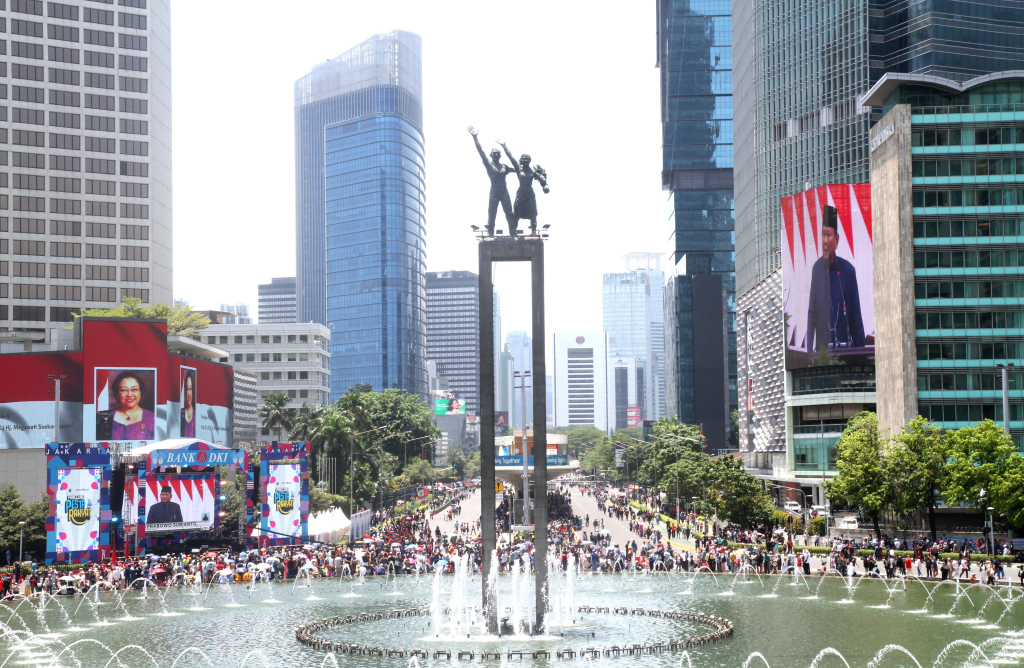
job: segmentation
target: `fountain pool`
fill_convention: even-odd
[[[548,628],[542,636],[530,636],[528,628],[530,577],[522,573],[497,576],[500,616],[508,621],[502,639],[483,637],[479,608],[481,576],[464,573],[458,576],[400,576],[398,584],[383,577],[354,582],[317,579],[294,587],[292,582],[260,582],[251,590],[245,585],[214,585],[207,591],[175,586],[158,594],[151,587],[120,594],[92,592],[85,606],[75,597],[16,599],[0,604],[0,666],[155,666],[159,668],[236,668],[348,666],[408,666],[410,659],[333,655],[297,642],[294,629],[325,618],[415,609],[425,613],[321,630],[318,635],[333,642],[424,649],[431,657],[414,661],[421,666],[459,663],[458,650],[473,650],[478,663],[483,652],[501,652],[502,658],[483,661],[491,664],[520,662],[507,657],[508,650],[550,650],[551,659],[521,659],[528,664],[550,663],[741,668],[748,667],[880,668],[1021,665],[1024,661],[1024,597],[1021,590],[920,582],[802,578],[742,574],[568,575],[560,570],[552,580]],[[580,612],[581,606],[701,613],[732,620],[736,634],[718,643],[642,656],[556,659],[557,650],[666,642],[708,632],[690,619]],[[433,659],[435,650],[451,650],[451,659]]]

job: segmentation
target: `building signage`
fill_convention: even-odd
[[[894,124],[890,122],[885,128],[883,128],[879,134],[870,140],[870,152],[874,152],[878,148],[889,138],[894,134]]]
[[[522,456],[495,456],[495,466],[522,466]],[[547,464],[550,466],[568,466],[568,455],[549,455],[547,457]],[[534,456],[529,454],[528,465],[532,466],[534,462]]]

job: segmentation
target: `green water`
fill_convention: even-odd
[[[774,668],[811,666],[817,656],[817,668],[866,666],[886,644],[902,645],[923,667],[932,666],[945,646],[961,639],[982,647],[994,665],[1016,665],[1024,660],[1024,602],[1018,602],[1022,590],[999,590],[1000,600],[988,588],[974,587],[957,601],[951,617],[943,617],[956,602],[954,586],[938,587],[922,613],[929,593],[937,584],[913,582],[890,593],[883,582],[866,580],[858,584],[851,603],[847,586],[839,578],[827,578],[813,600],[819,579],[764,578],[702,575],[611,576],[586,574],[575,582],[575,604],[705,613],[732,619],[736,628],[733,638],[689,651],[691,666],[739,668],[756,651]],[[170,589],[163,600],[153,592],[129,591],[120,608],[113,593],[100,594],[96,609],[80,597],[60,597],[59,602],[74,619],[70,626],[56,603],[48,600],[42,612],[35,600],[0,606],[0,620],[10,627],[0,645],[0,663],[9,666],[117,666],[108,650],[120,650],[122,665],[200,668],[320,667],[334,665],[324,652],[300,645],[294,638],[295,627],[326,617],[431,606],[434,578],[405,576],[386,582],[380,578],[362,583],[317,580],[309,588],[286,583],[261,583],[252,592],[243,585],[215,585],[206,596],[190,589]],[[391,619],[326,630],[319,635],[330,640],[409,649],[452,649],[452,664],[459,649],[480,651],[543,648],[553,651],[551,661],[524,659],[525,664],[590,663],[555,659],[554,650],[668,641],[706,632],[694,623],[661,618],[579,613],[549,633],[549,639],[507,638],[499,640],[435,638],[429,617]],[[686,666],[681,651],[662,654],[593,659],[598,665]],[[987,665],[964,643],[948,651],[940,666]],[[341,666],[407,666],[409,659],[337,656]],[[877,668],[915,667],[914,660],[902,652],[889,652]],[[499,578],[500,606],[511,605],[511,577]],[[454,577],[441,577],[441,603],[447,606]],[[479,601],[480,579],[478,575],[467,582],[469,600]],[[40,616],[52,633],[41,638],[20,631],[43,632]],[[52,657],[65,646],[84,639],[59,658]],[[818,654],[831,647],[843,656]],[[765,663],[756,657],[748,665],[759,668]],[[420,665],[450,664],[431,660]],[[144,648],[149,657],[128,645]]]

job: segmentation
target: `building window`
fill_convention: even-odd
[[[254,344],[255,342],[255,336],[253,335],[246,335],[245,339],[247,344]]]
[[[263,362],[269,362],[270,360],[270,354],[268,353],[261,353],[261,357],[260,361]]]
[[[246,356],[246,361],[247,363],[251,363],[255,362],[255,354],[253,353],[247,353]]]
[[[261,380],[265,381],[269,381],[270,379],[270,372],[261,372]]]
[[[273,372],[273,380],[281,380],[282,376],[282,373],[278,371],[274,371],[276,372]]]
[[[276,362],[281,362],[282,360],[282,354],[280,353],[273,353],[273,361]]]
[[[288,374],[288,380],[297,380],[297,376],[295,371],[289,371]]]
[[[276,335],[274,336],[273,337],[273,343],[278,344],[282,343],[282,338],[280,335]]]
[[[234,362],[239,363],[243,362],[243,355],[241,354],[234,354],[233,359],[234,357]]]

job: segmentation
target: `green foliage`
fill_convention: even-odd
[[[718,517],[742,526],[756,526],[770,522],[773,505],[761,482],[744,471],[742,462],[732,457],[724,457],[713,461],[703,450],[703,440],[698,427],[678,422],[675,418],[660,420],[653,427],[650,443],[633,443],[625,452],[625,457],[639,484],[651,487],[656,486],[667,494],[671,505],[675,504],[677,487],[680,505],[687,504],[696,496],[698,511],[710,514],[717,508]]]
[[[481,470],[480,452],[471,452],[468,456],[465,471],[466,477],[473,478],[479,478]]]
[[[286,433],[291,427],[294,415],[294,411],[286,407],[290,402],[288,395],[283,393],[275,393],[269,395],[265,400],[264,406],[260,408],[259,416],[262,421],[262,426],[272,431],[280,430]]]
[[[436,480],[437,474],[437,470],[425,459],[416,458],[410,461],[403,472],[403,482],[407,485],[417,484],[421,485],[426,484],[431,484]],[[476,461],[479,462],[479,457]]]
[[[239,487],[237,479],[233,482],[228,481],[225,474],[227,467],[223,467],[220,488],[220,493],[226,497],[220,503],[220,511],[226,514],[220,518],[221,532],[223,536],[237,537],[240,518],[244,516],[247,506],[247,501],[244,489]]]
[[[137,298],[123,297],[121,305],[113,309],[94,308],[90,309],[83,309],[72,317],[88,316],[96,317],[141,318],[159,318],[167,320],[168,334],[190,337],[196,334],[210,325],[210,321],[204,314],[192,311],[191,307],[186,305],[180,306],[170,306],[160,303],[149,306],[142,306],[141,300]]]
[[[905,516],[922,509],[927,509],[931,518],[932,536],[935,539],[934,505],[939,491],[944,487],[947,476],[945,465],[948,454],[948,447],[941,428],[920,416],[912,420],[887,446],[884,464],[888,481],[891,486],[892,509],[897,515]]]
[[[549,429],[548,433],[567,435],[567,448],[570,459],[582,459],[585,454],[598,445],[610,444],[611,440],[605,432],[592,426],[586,425],[579,426],[565,426]]]
[[[887,479],[883,459],[883,440],[879,433],[878,417],[873,413],[865,411],[857,414],[849,420],[838,444],[837,476],[826,483],[826,490],[830,499],[839,504],[851,504],[860,507],[872,521],[877,536],[882,536],[878,522],[880,514],[891,505],[892,497],[892,488]]]
[[[606,470],[615,470],[615,448],[613,444],[609,442],[604,442],[596,445],[585,452],[580,459],[580,469],[582,473],[589,474],[595,470],[599,473]]]
[[[309,510],[310,514],[315,514],[336,507],[342,508],[347,514],[348,506],[347,497],[328,493],[316,487],[311,485],[309,497]]]
[[[615,431],[611,437],[613,441],[629,442],[631,439],[642,440],[642,432],[640,428],[636,427],[628,427]]]
[[[18,554],[21,527],[18,523],[24,521],[24,551],[33,553],[38,559],[45,550],[46,529],[45,524],[49,506],[48,498],[44,493],[40,501],[28,504],[20,495],[15,485],[10,484],[0,491],[0,551],[11,550],[12,558],[16,559]]]
[[[445,455],[445,461],[448,466],[454,470],[456,477],[460,479],[465,476],[465,472],[467,460],[465,453],[461,449],[457,448],[449,447]]]
[[[811,519],[810,522],[809,533],[812,535],[824,536],[826,531],[826,518],[818,516]]]

